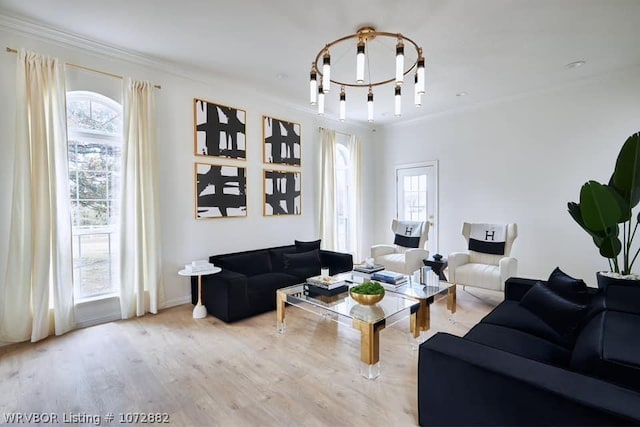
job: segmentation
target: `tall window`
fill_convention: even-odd
[[[347,146],[348,139],[345,135],[337,134],[336,139],[335,169],[336,189],[337,232],[337,251],[342,252],[351,252],[352,246],[350,239],[350,228],[353,224],[349,214],[352,212],[351,205],[354,201],[351,186],[351,182],[352,164]]]
[[[118,273],[117,230],[119,214],[120,176],[122,157],[122,106],[109,98],[94,92],[74,91],[67,94],[68,151],[71,209],[72,215],[74,290],[76,299],[89,298],[116,292],[118,288]]]

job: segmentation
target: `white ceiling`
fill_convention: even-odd
[[[219,0],[111,0],[107,1],[47,0],[0,0],[0,14],[23,19],[158,60],[242,81],[310,111],[316,111],[308,102],[308,76],[311,63],[320,49],[331,40],[350,34],[364,24],[372,24],[380,31],[401,32],[423,47],[427,63],[427,91],[422,108],[415,109],[412,96],[404,96],[403,115],[400,119],[393,117],[392,84],[376,90],[376,123],[386,123],[462,108],[559,86],[604,73],[640,65],[640,0],[332,0],[316,1],[294,0],[240,0],[223,2]],[[348,91],[349,120],[365,121],[365,90]],[[327,116],[336,117],[338,91],[334,88],[327,100]],[[568,69],[564,65],[577,60],[587,61],[583,67]],[[332,58],[333,69],[340,67],[340,58]],[[466,96],[455,95],[466,91]]]

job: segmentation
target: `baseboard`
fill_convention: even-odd
[[[191,303],[191,298],[190,294],[185,296],[165,301],[160,308],[161,309],[169,308],[172,307],[189,303]]]

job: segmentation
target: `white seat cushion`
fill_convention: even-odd
[[[498,265],[493,265],[473,263],[469,263],[457,267],[455,272],[456,284],[463,285],[467,285],[494,290],[502,291],[500,271]]]
[[[413,272],[405,272],[405,255],[402,253],[394,253],[385,255],[375,258],[375,263],[384,265],[386,270],[407,274],[411,274]]]

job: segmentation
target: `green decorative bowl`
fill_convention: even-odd
[[[374,295],[366,294],[361,294],[350,291],[350,295],[352,299],[353,299],[358,303],[362,305],[373,305],[377,303],[383,299],[384,295],[384,291],[380,294],[372,294]]]

